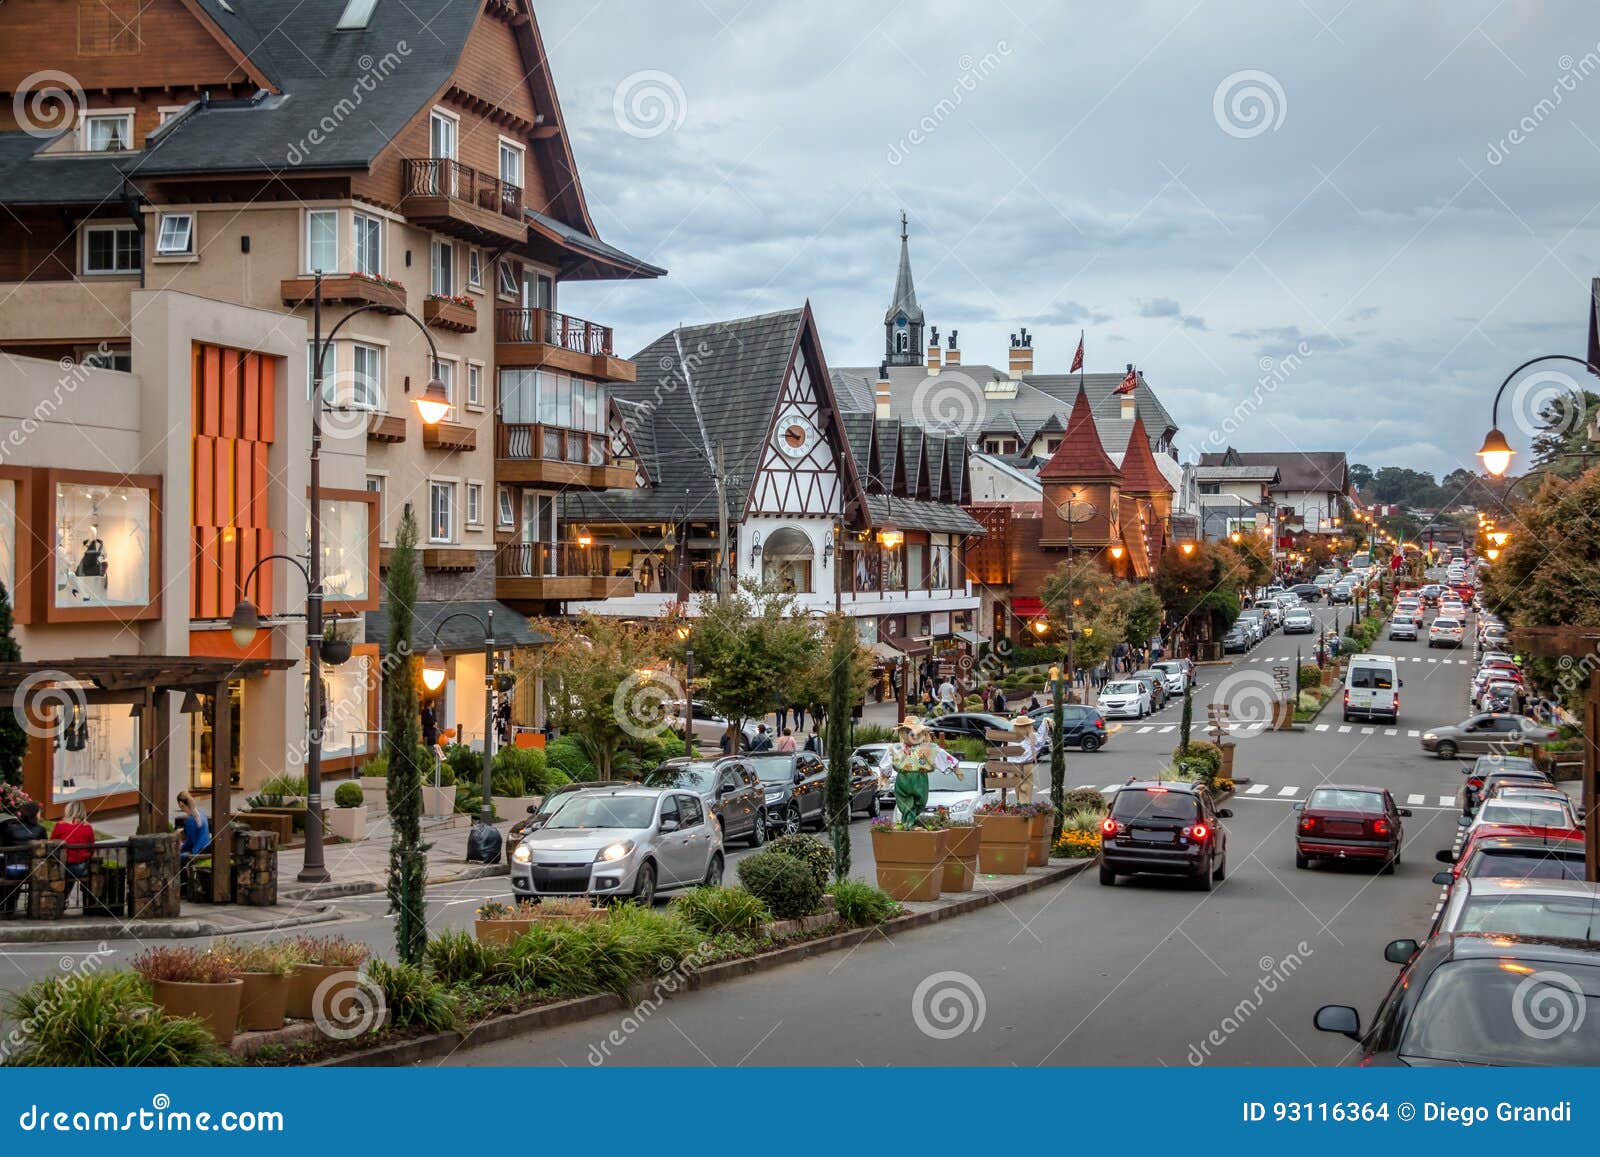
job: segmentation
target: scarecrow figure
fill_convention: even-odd
[[[935,766],[936,754],[929,732],[920,718],[907,717],[898,728],[902,740],[891,750],[891,764],[896,774],[894,789],[899,824],[906,829],[916,826],[929,797],[928,774]]]

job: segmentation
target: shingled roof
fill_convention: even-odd
[[[1303,492],[1326,491],[1345,493],[1349,485],[1348,463],[1345,452],[1242,452],[1230,447],[1221,452],[1202,453],[1200,466],[1274,466],[1279,475],[1275,490],[1279,492]]]
[[[1121,461],[1122,489],[1125,493],[1137,495],[1161,493],[1171,493],[1174,489],[1161,472],[1149,447],[1149,441],[1140,418],[1136,416],[1133,421],[1127,449]]]
[[[1081,390],[1075,398],[1063,440],[1057,450],[1038,472],[1041,479],[1116,479],[1121,473],[1103,448],[1085,393]]]

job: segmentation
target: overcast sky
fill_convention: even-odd
[[[1183,456],[1230,442],[1242,449],[1347,450],[1354,461],[1445,471],[1475,459],[1495,385],[1520,361],[1542,353],[1584,354],[1590,278],[1600,269],[1600,25],[1593,0],[1345,0],[1048,2],[1044,0],[546,0],[536,5],[589,203],[603,238],[670,270],[664,280],[566,287],[565,308],[616,325],[629,353],[670,327],[813,303],[830,365],[876,365],[895,271],[900,209],[909,213],[917,290],[931,325],[959,331],[964,360],[1004,366],[1009,333],[1024,324],[1034,333],[1038,370],[1065,372],[1082,327],[1091,373],[1137,363],[1179,423]],[[1524,412],[1551,386],[1521,390]],[[1506,416],[1501,423],[1520,447],[1527,439]]]

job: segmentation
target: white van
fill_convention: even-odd
[[[1343,716],[1345,723],[1357,719],[1381,719],[1391,724],[1398,721],[1402,680],[1398,677],[1397,661],[1389,655],[1357,654],[1350,659],[1343,694]]]

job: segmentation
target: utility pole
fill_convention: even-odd
[[[729,535],[725,494],[725,481],[723,443],[719,440],[715,446],[715,484],[718,508],[719,576],[717,599],[719,604],[725,604],[730,595]]]

